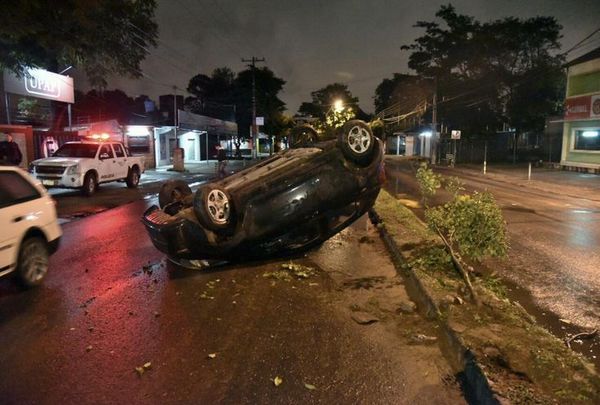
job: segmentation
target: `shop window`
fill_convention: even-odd
[[[575,137],[575,141],[574,150],[600,151],[600,128],[594,128],[592,129],[579,129],[574,131]]]
[[[129,151],[133,154],[145,154],[150,153],[150,137],[146,136],[128,136],[128,145]]]

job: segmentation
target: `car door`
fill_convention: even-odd
[[[115,164],[116,176],[119,178],[126,178],[128,173],[128,166],[127,157],[124,149],[122,145],[118,143],[114,143],[112,144],[115,155],[115,159],[116,165]]]
[[[2,170],[0,173],[0,229],[3,229],[0,233],[0,275],[4,274],[13,270],[18,255],[19,243],[31,222],[30,217],[39,215],[39,200],[41,196],[40,192],[18,172],[13,170]]]
[[[111,145],[107,143],[102,145],[101,146],[98,153],[99,164],[98,166],[99,182],[105,182],[114,180],[116,177],[116,166],[114,158],[115,158]]]

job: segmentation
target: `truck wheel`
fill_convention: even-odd
[[[342,132],[339,136],[338,143],[345,157],[350,160],[360,165],[365,165],[369,163],[373,153],[374,145],[376,141],[371,129],[368,124],[360,120],[350,120],[342,128]]]
[[[97,180],[96,175],[92,172],[87,172],[84,178],[83,185],[81,190],[84,195],[86,196],[90,196],[94,194],[96,192],[97,188]]]
[[[137,187],[139,183],[140,177],[139,169],[136,167],[134,167],[129,170],[126,180],[126,183],[128,188],[135,188]]]
[[[187,196],[192,194],[192,190],[187,183],[181,180],[170,180],[162,184],[160,189],[158,199],[160,208],[164,208],[169,204],[174,202],[183,200]]]
[[[17,273],[20,282],[23,286],[28,288],[37,286],[41,284],[48,270],[48,250],[44,239],[37,237],[30,237],[24,241],[20,249],[18,258]]]
[[[222,188],[209,184],[201,187],[197,190],[194,198],[193,205],[194,212],[198,220],[206,229],[214,231],[231,229],[233,225],[235,217],[231,197],[227,191]]]

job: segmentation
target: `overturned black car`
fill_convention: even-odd
[[[317,133],[309,128],[304,130],[294,142],[296,147],[284,151],[251,167],[223,179],[202,185],[194,194],[183,181],[170,181],[164,184],[159,195],[160,208],[153,206],[145,212],[142,219],[155,247],[175,261],[183,260],[214,259],[231,261],[298,252],[320,244],[359,218],[373,206],[383,181],[383,143],[375,137],[367,124],[357,119],[346,123],[337,139],[315,143]]]

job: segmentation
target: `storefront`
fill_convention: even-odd
[[[600,48],[590,52],[567,64],[568,69],[567,92],[565,102],[565,111],[563,127],[563,140],[561,160],[561,166],[571,170],[579,170],[600,173]]]
[[[38,100],[46,102],[59,102],[67,104],[69,126],[71,122],[71,106],[74,102],[74,85],[73,78],[41,69],[28,68],[20,78],[8,71],[3,71],[3,76],[0,85],[3,94],[0,98],[7,125],[3,125],[0,129],[0,141],[5,140],[6,135],[10,134],[19,147],[23,156],[22,167],[26,167],[30,161],[50,154],[59,146],[59,139],[49,131],[47,126],[33,128],[33,125],[14,125],[19,122],[30,124],[30,120],[19,116],[19,109],[16,103],[23,99]]]
[[[142,156],[144,159],[146,169],[155,167],[154,135],[152,126],[138,125],[128,125],[123,128],[124,136],[124,142],[131,154],[135,156]]]

